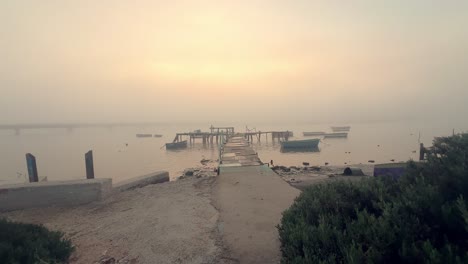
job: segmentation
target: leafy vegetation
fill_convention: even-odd
[[[429,152],[425,163],[408,162],[407,174],[398,180],[379,178],[371,178],[358,183],[344,182],[335,182],[310,187],[299,196],[291,207],[284,212],[282,221],[278,227],[280,236],[283,263],[468,263],[468,134],[462,134],[449,137],[435,139],[433,148]]]
[[[11,222],[6,220],[0,219],[0,263],[20,264],[35,263],[63,263],[67,261],[73,250],[73,247],[70,240],[63,238],[63,234],[60,232],[47,230],[45,227],[38,225],[18,223]]]

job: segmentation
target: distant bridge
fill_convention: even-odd
[[[21,130],[28,129],[50,129],[52,128],[72,130],[76,128],[82,128],[101,127],[105,128],[122,127],[145,127],[159,125],[162,123],[158,122],[135,122],[131,123],[119,122],[113,123],[57,123],[33,124],[35,123],[29,124],[0,124],[0,130],[11,130],[15,131],[15,134],[19,135]]]

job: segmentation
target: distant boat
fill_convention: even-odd
[[[136,137],[142,138],[147,137],[153,137],[153,135],[151,134],[136,134]]]
[[[286,141],[281,141],[281,147],[287,149],[306,149],[317,148],[320,141],[320,139],[308,139],[304,140],[300,140]]]
[[[325,132],[303,132],[303,136],[322,136],[326,134]]]
[[[166,149],[177,149],[186,148],[187,146],[187,140],[185,140],[183,141],[170,143],[166,143]]]
[[[341,132],[350,131],[350,126],[332,126],[331,128],[333,132]]]
[[[154,137],[159,138],[163,136],[159,134],[154,134]]]
[[[348,135],[348,133],[327,133],[323,136],[326,138],[346,138]]]

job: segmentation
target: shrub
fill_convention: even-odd
[[[47,230],[46,228],[40,225],[17,223],[11,222],[0,218],[0,263],[23,264],[28,263],[63,263],[67,261],[73,250],[73,248],[70,240],[63,238],[63,234],[60,232]]]
[[[357,183],[345,182],[335,182],[310,187],[299,196],[291,207],[283,213],[283,219],[278,227],[280,236],[283,263],[468,263],[468,186],[468,135],[458,135],[451,137],[439,138],[434,141],[434,146],[428,154],[427,163],[419,164],[409,161],[407,173],[398,181],[382,178],[370,178]]]

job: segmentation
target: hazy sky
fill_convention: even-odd
[[[50,122],[177,121],[215,122],[219,120],[253,121],[278,120],[317,122],[347,122],[422,118],[437,119],[451,117],[465,121],[468,110],[468,0],[401,0],[335,1],[289,0],[187,1],[165,0],[129,1],[115,0],[28,0],[0,0],[0,123]]]

